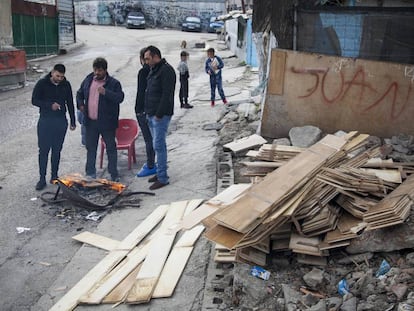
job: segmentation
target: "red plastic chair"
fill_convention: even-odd
[[[128,169],[130,170],[132,166],[132,162],[136,163],[135,141],[138,137],[139,129],[137,121],[133,119],[119,119],[119,123],[116,132],[117,150],[128,150]],[[103,159],[105,151],[106,146],[104,141],[101,137],[100,169],[103,167]]]

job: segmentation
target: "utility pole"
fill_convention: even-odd
[[[245,14],[246,13],[245,4],[244,0],[241,0],[242,10],[243,14]]]

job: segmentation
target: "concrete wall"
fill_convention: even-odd
[[[8,46],[12,45],[13,41],[12,30],[12,20],[11,15],[12,17],[11,8],[11,0],[0,0],[0,34],[0,48],[1,50],[4,46]]]
[[[180,28],[185,17],[195,15],[201,17],[204,29],[207,29],[208,23],[211,16],[216,16],[224,14],[226,12],[224,0],[207,0],[203,1],[169,0],[164,1],[158,0],[117,1],[109,0],[95,0],[83,1],[75,0],[75,19],[77,23],[86,23],[108,25],[124,24],[126,16],[129,11],[140,10],[144,13],[147,24],[152,27],[163,27]]]
[[[382,137],[389,137],[401,133],[410,134],[414,132],[414,123],[412,119],[414,112],[414,65],[347,58],[274,49],[272,53],[267,92],[262,116],[261,135],[268,137],[286,137],[290,128],[297,126],[312,125],[317,126],[327,133],[331,133],[341,130],[349,131],[356,130],[365,133]]]

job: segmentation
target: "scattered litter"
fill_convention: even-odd
[[[51,264],[47,262],[37,262],[41,265],[47,266],[51,266]]]
[[[341,279],[339,283],[338,284],[338,293],[342,296],[343,296],[350,293],[348,284],[346,280],[347,279]]]
[[[255,276],[264,280],[268,280],[270,276],[270,272],[258,266],[253,266],[251,270],[251,275]]]
[[[37,199],[37,197],[34,197],[29,200],[33,201],[36,201]]]
[[[62,287],[55,288],[54,291],[62,291],[67,289],[69,287],[67,286],[60,286]]]
[[[92,212],[85,217],[88,220],[98,221],[102,216],[103,215],[99,214],[95,211]]]
[[[16,229],[18,233],[18,234],[22,233],[26,231],[30,231],[31,230],[30,228],[22,227],[16,227]]]
[[[391,268],[388,262],[384,259],[383,260],[381,263],[380,267],[376,273],[375,275],[377,278],[381,276],[386,274],[390,269]]]

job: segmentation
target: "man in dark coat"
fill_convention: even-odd
[[[40,115],[37,126],[38,143],[39,153],[38,157],[40,178],[36,186],[36,190],[43,190],[46,186],[46,174],[49,151],[51,150],[51,177],[50,182],[54,183],[58,176],[60,157],[68,125],[65,112],[69,111],[70,121],[70,130],[75,130],[76,126],[72,90],[70,83],[65,79],[65,66],[62,64],[56,64],[51,72],[36,83],[32,95],[32,105],[39,107]]]
[[[144,57],[145,47],[140,52],[140,62],[142,66],[138,73],[137,90],[135,108],[136,117],[144,139],[146,148],[146,155],[147,159],[140,171],[137,173],[137,177],[144,177],[156,174],[157,169],[155,163],[155,153],[153,147],[152,137],[148,123],[145,111],[145,95],[147,84],[147,77],[150,71],[149,65],[144,63]]]
[[[107,62],[104,58],[98,57],[93,61],[93,72],[87,75],[76,94],[77,108],[84,113],[84,124],[86,131],[86,141],[87,157],[85,171],[86,169],[86,175],[96,179],[96,159],[99,136],[101,135],[106,145],[106,149],[108,158],[108,171],[113,181],[119,181],[119,177],[117,167],[117,149],[115,137],[118,125],[120,105],[124,98],[124,94],[120,82],[108,74],[107,69]]]
[[[153,139],[153,145],[157,159],[157,174],[148,180],[154,183],[150,186],[150,190],[156,190],[169,184],[169,177],[167,173],[167,155],[166,138],[168,131],[168,127],[174,111],[174,97],[176,81],[176,76],[174,68],[162,57],[159,49],[154,46],[148,46],[145,51],[144,56],[145,63],[149,65],[151,69],[147,79],[147,85],[145,97],[145,110]]]

